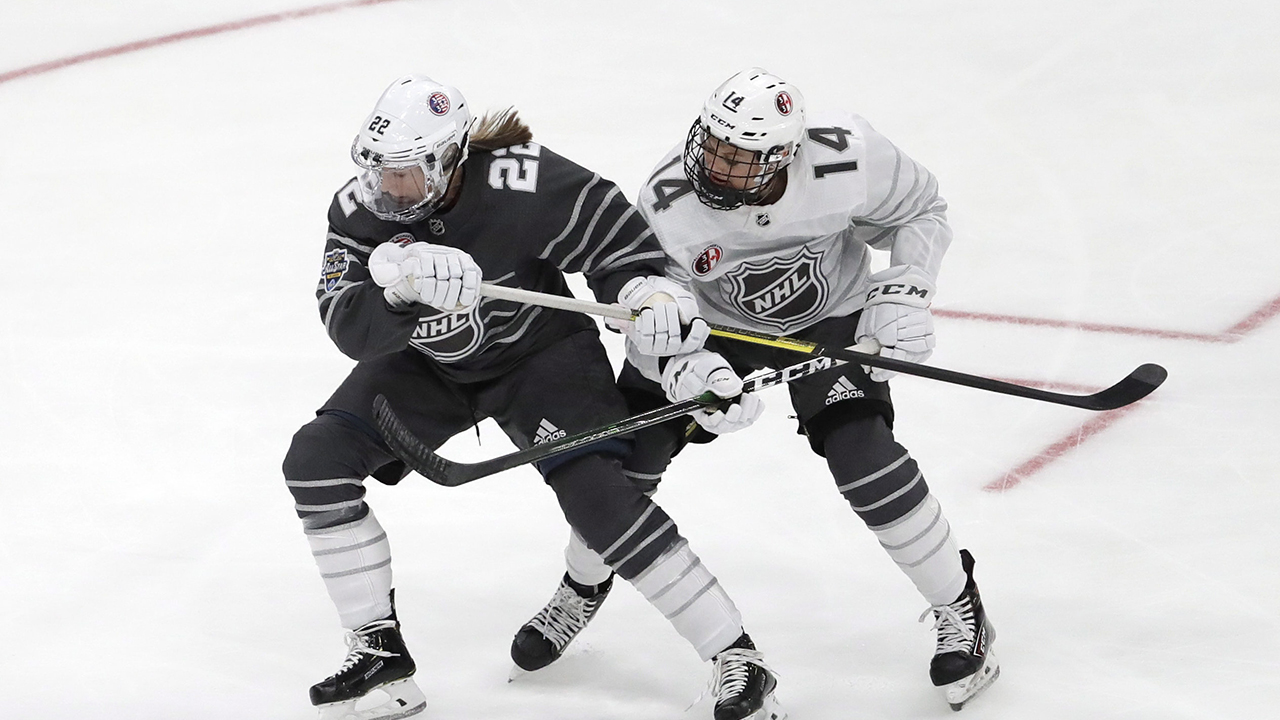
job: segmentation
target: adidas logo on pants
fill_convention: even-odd
[[[855,386],[848,378],[842,376],[836,382],[828,393],[825,404],[830,405],[836,402],[848,399],[864,397],[865,395],[863,391]]]

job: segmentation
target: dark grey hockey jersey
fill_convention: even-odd
[[[335,195],[329,211],[329,231],[317,294],[320,314],[330,338],[349,358],[364,360],[411,348],[434,360],[442,374],[462,383],[499,376],[525,356],[573,332],[594,328],[594,322],[583,315],[483,297],[468,313],[445,313],[421,304],[392,310],[366,269],[372,249],[384,242],[425,242],[456,247],[470,254],[483,271],[484,282],[570,297],[563,272],[583,272],[598,302],[613,303],[621,286],[633,277],[661,274],[665,256],[646,222],[613,183],[534,143],[492,151],[473,151],[462,167],[466,175],[458,202],[448,211],[408,225],[379,220],[358,203],[354,178]]]

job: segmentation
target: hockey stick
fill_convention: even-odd
[[[1095,411],[1111,410],[1131,404],[1147,396],[1162,384],[1167,376],[1166,368],[1150,363],[1143,364],[1113,385],[1095,393],[1083,396],[1049,391],[988,378],[839,347],[831,347],[799,339],[711,324],[711,335],[743,342],[764,345],[817,356],[824,356],[977,389]],[[481,294],[485,296],[624,320],[634,319],[631,311],[619,305],[611,305],[482,283]]]
[[[706,408],[713,408],[730,402],[707,393],[698,397],[668,405],[591,430],[476,463],[464,463],[451,461],[440,456],[414,435],[397,415],[383,395],[378,395],[374,402],[375,419],[385,440],[396,455],[415,471],[440,485],[451,487],[460,485],[522,465],[542,460],[607,439],[619,436]],[[753,392],[841,365],[841,361],[827,357],[817,357],[788,367],[744,380],[744,392]]]

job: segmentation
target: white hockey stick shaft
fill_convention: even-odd
[[[629,321],[634,318],[634,314],[628,309],[620,305],[608,304],[565,297],[517,288],[512,288],[483,282],[479,291],[482,296],[557,309],[565,310]]]

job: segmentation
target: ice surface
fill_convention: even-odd
[[[186,39],[0,81],[0,236],[8,270],[0,287],[0,615],[5,621],[0,718],[313,718],[305,689],[338,667],[345,647],[278,470],[290,438],[352,366],[326,339],[312,297],[330,195],[353,173],[346,152],[357,125],[390,78],[415,70],[458,85],[477,108],[519,107],[541,142],[616,181],[632,198],[654,164],[683,134],[705,95],[733,71],[759,64],[801,86],[811,106],[855,109],[939,176],[958,235],[942,271],[936,366],[1087,391],[1110,384],[1144,361],[1165,364],[1171,379],[1153,397],[1098,430],[1090,413],[907,378],[894,381],[899,431],[978,563],[978,576],[998,633],[1003,678],[963,714],[984,719],[1272,717],[1280,682],[1280,492],[1277,488],[1280,321],[1280,132],[1280,7],[1273,2],[755,2],[539,3],[398,0]],[[432,718],[601,719],[710,718],[707,702],[685,712],[710,672],[665,621],[624,585],[560,663],[508,685],[510,636],[555,590],[566,531],[552,493],[526,468],[452,490],[411,479],[396,488],[370,487],[370,499],[392,539],[400,610]],[[925,605],[834,491],[824,465],[793,432],[785,391],[772,390],[760,425],[680,457],[658,497],[739,604],[751,633],[781,676],[780,695],[795,719],[952,717],[926,678],[932,636],[916,619]],[[0,73],[162,36],[310,6],[300,1],[173,3],[6,0],[0,7]],[[494,425],[445,446],[445,456],[472,461],[512,449]],[[964,318],[972,313],[1060,321],[1044,327]]]

